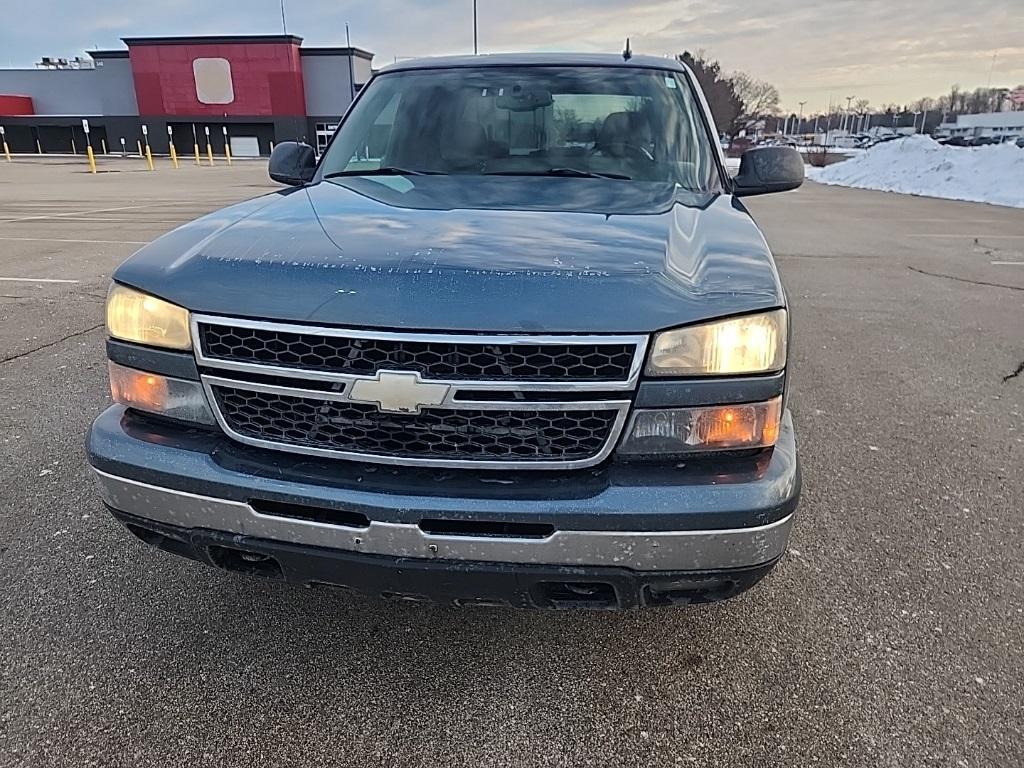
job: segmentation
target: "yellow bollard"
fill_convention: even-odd
[[[174,143],[171,141],[169,145],[171,161],[175,169],[179,169],[179,163]]]
[[[232,159],[229,144],[225,143],[225,156],[228,167],[232,165]]]
[[[212,146],[208,139],[206,145],[209,164],[212,168],[214,165],[214,159],[212,150]]]
[[[198,143],[194,143],[194,148],[195,164],[199,167],[201,165],[200,156],[200,152]]]
[[[141,140],[137,140],[137,143],[138,153],[141,159],[144,155],[142,148],[142,144]]]
[[[92,174],[96,174],[97,172],[95,157],[90,143],[87,143],[86,151],[88,160],[89,167]]]
[[[107,145],[105,139],[101,138],[101,145],[103,154],[105,155],[109,154],[108,151]]]
[[[7,142],[5,136],[2,142],[3,150],[6,160],[9,164],[11,161],[11,156]]]
[[[148,168],[150,171],[154,171],[154,165],[150,147],[147,140],[145,147],[145,152]]]

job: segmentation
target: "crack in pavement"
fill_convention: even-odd
[[[995,287],[1018,291],[1024,291],[1024,286],[1017,286],[970,279],[947,274],[931,272],[914,267],[908,265],[908,269],[914,272],[929,276],[938,277],[966,283],[984,286]]]
[[[0,364],[2,364],[23,358],[41,350],[58,345],[63,342],[76,337],[81,336],[98,329],[104,327],[105,323],[100,323],[85,329],[68,334],[54,341],[45,343],[27,351],[3,358],[0,358]]]
[[[38,296],[24,296],[4,294],[0,294],[0,299],[4,299],[16,301],[55,303],[67,303],[67,299],[73,299],[77,298],[89,300],[89,303],[104,303],[107,297],[101,297],[90,294],[82,294],[78,295],[72,294],[62,297]]]
[[[1005,382],[1004,383],[1021,375],[1024,371],[1024,361],[1022,361],[1016,368],[1013,372],[1003,377],[1002,381]]]

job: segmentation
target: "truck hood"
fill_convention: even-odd
[[[742,205],[729,195],[685,193],[667,184],[572,178],[462,177],[348,177],[272,194],[218,211],[180,228],[147,245],[118,269],[114,278],[197,312],[348,327],[497,332],[646,332],[785,304],[779,277],[764,238]]]

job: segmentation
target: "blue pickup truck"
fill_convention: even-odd
[[[735,178],[727,175],[708,108],[691,72],[673,59],[601,55],[498,55],[404,61],[377,73],[359,95],[321,158],[306,144],[291,141],[275,147],[268,170],[283,189],[209,214],[149,243],[116,270],[106,305],[112,406],[97,418],[88,435],[88,455],[105,506],[136,536],[150,545],[218,567],[307,585],[339,587],[394,599],[542,608],[620,608],[705,602],[732,597],[757,583],[785,553],[801,488],[793,421],[787,408],[787,301],[770,249],[740,198],[799,187],[804,164],[789,147],[749,149]]]

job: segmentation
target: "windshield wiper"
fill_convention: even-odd
[[[535,176],[547,176],[612,179],[631,180],[629,175],[614,173],[602,173],[566,167],[559,167],[541,170],[523,170],[493,171],[487,172],[483,175]]]
[[[405,175],[412,176],[435,175],[448,175],[443,172],[430,170],[419,170],[407,169],[390,166],[387,166],[376,169],[356,170],[346,170],[328,173],[323,176],[324,180],[337,177],[356,176],[388,176]]]

